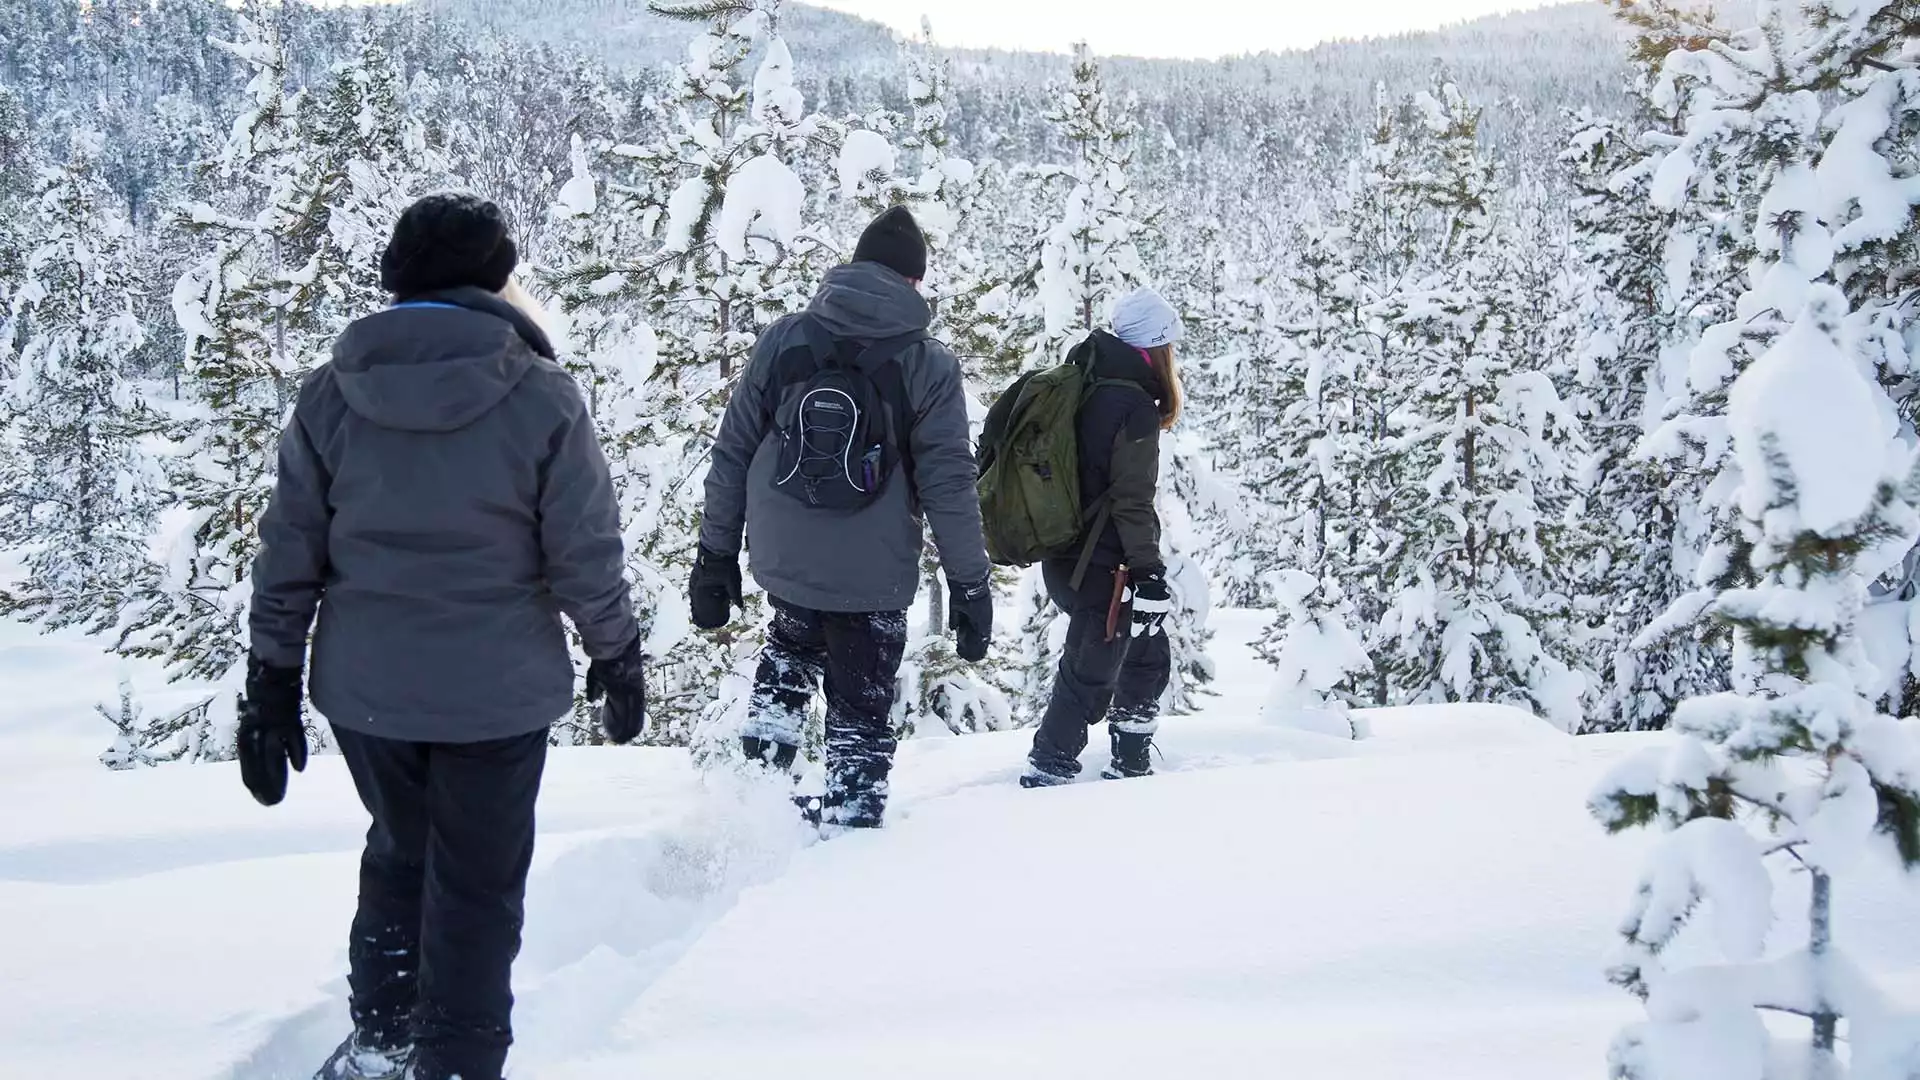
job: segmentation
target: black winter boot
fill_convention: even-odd
[[[1111,733],[1111,745],[1112,759],[1109,765],[1102,770],[1102,777],[1108,779],[1140,778],[1153,775],[1154,771],[1152,764],[1153,735],[1135,733],[1115,729]]]
[[[1020,787],[1031,789],[1069,785],[1075,782],[1075,776],[1052,771],[1030,761],[1027,769],[1019,779]]]

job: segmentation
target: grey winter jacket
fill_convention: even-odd
[[[574,672],[560,616],[573,620],[592,658],[613,658],[636,638],[614,489],[581,392],[532,322],[490,292],[462,288],[381,312],[352,324],[336,342],[332,360],[309,375],[280,444],[278,483],[260,527],[262,546],[253,567],[252,649],[267,664],[300,667],[316,616],[309,689],[316,709],[332,723],[370,735],[425,742],[475,742],[533,732],[564,716],[571,706]]]
[[[778,453],[773,420],[783,395],[799,391],[775,385],[774,362],[798,338],[793,316],[768,327],[734,390],[718,434],[707,480],[701,544],[725,555],[741,551],[743,531],[752,575],[769,594],[795,606],[829,612],[899,611],[912,604],[919,580],[923,518],[930,523],[944,572],[954,582],[985,580],[991,570],[982,533],[966,401],[959,362],[944,345],[930,341],[907,348],[899,357],[911,410],[911,485],[892,478],[874,503],[850,514],[812,508],[772,487]],[[905,278],[876,262],[858,262],[831,270],[809,309],[837,339],[867,344],[929,327],[929,305]]]

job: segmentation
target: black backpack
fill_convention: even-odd
[[[818,509],[856,511],[878,500],[892,475],[903,464],[911,471],[909,440],[912,414],[899,355],[907,349],[929,339],[925,331],[916,331],[875,342],[862,349],[855,342],[835,340],[816,318],[803,314],[795,323],[801,338],[775,359],[774,382],[779,403],[773,419],[779,452],[772,487]]]

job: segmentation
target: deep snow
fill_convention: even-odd
[[[1516,710],[1483,707],[1363,713],[1373,737],[1357,743],[1257,720],[1268,680],[1247,646],[1264,617],[1220,612],[1221,693],[1201,715],[1167,721],[1161,777],[1030,792],[1015,788],[1025,733],[917,740],[904,749],[889,829],[813,843],[775,794],[702,785],[678,751],[596,749],[556,752],[541,803],[541,849],[531,886],[513,1075],[520,1080],[812,1077],[994,1077],[1601,1078],[1611,1034],[1640,1010],[1600,974],[1651,836],[1608,838],[1585,814],[1587,790],[1649,737],[1572,738]],[[112,734],[89,707],[112,696],[115,667],[79,647],[0,625],[0,926],[8,927],[0,987],[0,1076],[303,1080],[344,1031],[344,942],[363,818],[338,760],[318,759],[279,809],[254,805],[229,766],[177,766],[113,774],[92,761]],[[1866,870],[1840,891],[1842,941],[1908,1005],[1920,1002],[1919,886]],[[1775,935],[1800,935],[1801,885],[1784,888]],[[1712,947],[1711,929],[1699,927],[1681,948]]]

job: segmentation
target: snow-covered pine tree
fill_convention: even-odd
[[[1774,286],[1782,262],[1798,258],[1810,279],[1843,285],[1853,309],[1844,345],[1892,391],[1894,407],[1910,418],[1916,409],[1908,379],[1915,312],[1913,274],[1900,275],[1900,260],[1912,267],[1915,157],[1911,137],[1920,126],[1915,114],[1911,50],[1915,3],[1764,5],[1761,25],[1745,31],[1652,35],[1666,57],[1652,98],[1656,106],[1682,118],[1685,135],[1665,141],[1649,192],[1654,205],[1677,215],[1669,246],[1669,282],[1682,281],[1702,260],[1677,257],[1708,249],[1726,253],[1739,271],[1730,286],[1747,290],[1702,311],[1709,324],[1687,358],[1686,396],[1668,408],[1668,419],[1647,438],[1646,453],[1688,463],[1698,474],[1696,502],[1708,519],[1709,538],[1695,574],[1696,589],[1680,598],[1642,637],[1676,632],[1700,618],[1718,593],[1752,581],[1748,544],[1732,495],[1743,483],[1727,430],[1727,392],[1738,376],[1777,337],[1798,307],[1793,285]],[[1905,626],[1913,594],[1911,560],[1874,591],[1891,605],[1871,618],[1892,632],[1875,635],[1876,656],[1888,675],[1885,692],[1905,700],[1914,694],[1912,633]],[[1729,286],[1713,291],[1692,283],[1690,290],[1717,299]],[[1808,246],[1817,234],[1832,250]]]
[[[101,763],[114,771],[179,762],[192,763],[230,761],[236,756],[233,743],[216,724],[210,697],[177,712],[153,717],[136,701],[131,681],[123,675],[119,683],[117,702],[113,706],[95,705],[96,714],[113,727],[117,735],[113,744],[98,756]]]
[[[10,298],[22,280],[24,243],[21,238],[23,206],[31,190],[33,175],[31,133],[25,108],[15,91],[0,83],[0,379],[11,378],[13,341],[6,312]]]
[[[1578,428],[1546,372],[1531,369],[1513,351],[1521,316],[1501,261],[1493,210],[1493,167],[1477,147],[1478,114],[1444,75],[1415,102],[1426,128],[1424,153],[1402,180],[1427,208],[1432,269],[1408,288],[1377,303],[1376,314],[1398,330],[1395,370],[1408,380],[1396,406],[1392,498],[1405,525],[1404,541],[1385,568],[1390,604],[1374,646],[1396,698],[1404,702],[1501,701],[1527,706],[1570,730],[1579,727],[1586,681],[1577,670],[1569,599],[1546,578],[1559,559],[1575,474],[1583,449]]]
[[[1920,46],[1920,0],[1871,5],[1822,0],[1805,7],[1823,60],[1811,82],[1832,99],[1821,129],[1827,138],[1815,174],[1828,199],[1824,217],[1834,235],[1833,281],[1847,297],[1851,308],[1844,341],[1853,357],[1877,373],[1907,426],[1920,426],[1920,390],[1911,376],[1920,360]],[[1875,583],[1876,663],[1883,672],[1885,701],[1899,716],[1920,714],[1920,575],[1920,548]]]
[[[1579,114],[1562,161],[1574,185],[1572,210],[1576,249],[1593,278],[1581,301],[1585,337],[1579,344],[1578,410],[1587,421],[1595,451],[1586,517],[1605,533],[1606,566],[1583,592],[1610,598],[1603,690],[1588,726],[1599,731],[1664,727],[1676,702],[1725,684],[1725,650],[1696,630],[1694,621],[1660,619],[1696,587],[1693,580],[1707,522],[1699,510],[1701,490],[1716,474],[1699,451],[1650,459],[1640,450],[1643,437],[1662,423],[1669,402],[1688,393],[1675,368],[1709,320],[1728,303],[1725,249],[1734,241],[1717,207],[1698,203],[1678,211],[1653,205],[1650,188],[1661,153],[1680,136],[1683,107],[1671,97],[1664,108],[1653,101],[1661,66],[1674,48],[1703,43],[1719,32],[1690,11],[1654,4],[1616,4],[1616,13],[1636,30],[1630,93],[1636,108],[1626,120]]]
[[[1045,588],[1040,569],[1036,566],[1022,573],[1015,595],[1014,610],[1017,620],[1006,650],[1003,678],[1016,723],[1021,727],[1039,725],[1050,702],[1060,659],[1058,636],[1064,636],[1064,624],[1058,626],[1059,609],[1054,606]]]
[[[1163,435],[1158,507],[1162,525],[1162,549],[1173,610],[1165,625],[1171,653],[1171,677],[1160,702],[1164,712],[1175,715],[1194,712],[1217,672],[1209,647],[1215,633],[1209,625],[1214,604],[1212,585],[1201,559],[1206,547],[1200,515],[1218,516],[1232,497],[1209,470],[1197,448],[1200,439],[1174,434]]]
[[[1021,282],[1033,291],[1023,310],[1028,366],[1040,367],[1059,362],[1069,347],[1098,326],[1114,300],[1149,280],[1136,244],[1151,231],[1151,215],[1138,204],[1131,173],[1138,127],[1133,100],[1115,103],[1106,89],[1098,63],[1085,43],[1076,44],[1071,81],[1055,89],[1055,102],[1047,118],[1072,156],[1069,163],[1052,174],[1068,186],[1058,214],[1042,231]]]
[[[1354,511],[1360,497],[1364,445],[1357,435],[1365,413],[1360,382],[1372,359],[1352,233],[1340,219],[1322,220],[1315,214],[1299,226],[1293,245],[1287,309],[1262,320],[1275,340],[1273,355],[1259,357],[1249,369],[1239,392],[1251,414],[1240,426],[1252,430],[1255,445],[1242,452],[1242,483],[1254,502],[1268,511],[1256,518],[1263,536],[1247,536],[1235,560],[1251,562],[1265,593],[1274,589],[1282,565],[1313,568],[1305,583],[1289,578],[1273,622],[1263,636],[1262,652],[1272,663],[1298,626],[1354,618],[1347,584],[1362,576],[1361,545],[1368,541]],[[1341,680],[1371,673],[1370,665],[1344,668]]]
[[[216,681],[229,677],[246,653],[247,576],[258,544],[256,524],[272,489],[275,447],[304,376],[327,357],[331,342],[348,321],[377,309],[385,300],[378,287],[378,244],[406,199],[410,138],[391,63],[370,35],[363,37],[359,60],[336,69],[328,95],[318,100],[287,92],[289,59],[281,25],[240,18],[240,41],[220,46],[252,71],[247,104],[215,155],[213,199],[178,208],[175,226],[202,250],[173,289],[174,312],[185,338],[184,384],[191,406],[171,427],[172,455],[168,463],[170,505],[160,520],[164,567],[150,586],[132,594],[120,647],[128,654],[161,658],[176,676]]]
[[[1274,599],[1269,588],[1271,572],[1296,558],[1296,537],[1283,526],[1290,503],[1274,480],[1284,460],[1279,423],[1290,354],[1280,329],[1275,292],[1264,278],[1230,290],[1215,305],[1212,334],[1217,354],[1194,361],[1190,351],[1183,352],[1182,387],[1192,388],[1196,369],[1210,389],[1205,398],[1188,397],[1191,428],[1184,439],[1194,449],[1185,465],[1195,473],[1200,498],[1196,523],[1202,535],[1202,561],[1220,604],[1230,607],[1269,607]]]
[[[1875,706],[1879,681],[1861,634],[1868,582],[1920,536],[1920,480],[1911,446],[1897,439],[1887,396],[1864,377],[1843,343],[1851,308],[1838,288],[1808,279],[1832,249],[1820,224],[1791,209],[1773,222],[1800,218],[1779,241],[1799,249],[1775,264],[1767,281],[1800,304],[1801,314],[1734,383],[1728,417],[1742,478],[1736,495],[1754,584],[1721,592],[1711,610],[1734,634],[1733,691],[1687,700],[1674,712],[1678,745],[1647,750],[1615,770],[1592,797],[1594,813],[1612,832],[1652,824],[1670,832],[1649,860],[1624,928],[1625,943],[1611,978],[1647,1002],[1648,1019],[1623,1031],[1611,1051],[1612,1075],[1628,1080],[1775,1075],[1767,1063],[1790,1060],[1758,1014],[1772,1010],[1809,1018],[1812,1038],[1798,1054],[1809,1077],[1904,1080],[1920,1053],[1920,1033],[1891,1017],[1888,1004],[1837,944],[1833,890],[1879,835],[1907,869],[1920,868],[1920,738]],[[1765,960],[1777,889],[1767,860],[1806,872],[1810,885],[1809,938],[1803,951]],[[1669,970],[1661,955],[1703,900],[1709,902],[1725,964]],[[1790,203],[1805,174],[1790,168],[1777,175],[1768,205]],[[1844,1074],[1837,1055],[1840,1022],[1845,1021],[1852,1068]]]
[[[953,347],[973,390],[997,389],[1003,372],[1017,365],[1017,349],[1010,339],[1005,281],[1009,274],[979,249],[981,202],[998,167],[981,165],[954,153],[949,128],[953,115],[950,63],[934,43],[931,26],[923,20],[922,36],[908,50],[909,70],[907,96],[911,107],[899,143],[909,157],[900,164],[915,171],[908,197],[917,200],[915,211],[928,236],[932,253],[927,279],[921,286],[934,312],[933,335]],[[988,217],[987,228],[999,225]]]
[[[1583,593],[1609,599],[1602,695],[1587,724],[1589,730],[1637,730],[1665,727],[1676,703],[1724,684],[1724,660],[1698,635],[1679,631],[1641,641],[1642,633],[1694,586],[1683,568],[1692,556],[1692,539],[1683,530],[1683,508],[1675,501],[1687,485],[1635,452],[1645,434],[1658,424],[1665,399],[1668,360],[1689,335],[1688,321],[1677,310],[1662,257],[1673,216],[1652,205],[1647,193],[1655,160],[1638,133],[1659,127],[1659,115],[1645,108],[1630,122],[1581,114],[1564,160],[1576,188],[1573,213],[1577,252],[1593,276],[1580,304],[1586,339],[1579,343],[1578,401],[1596,450],[1586,500],[1589,520],[1601,531],[1607,557]]]
[[[1878,832],[1909,869],[1920,863],[1920,750],[1912,731],[1879,711],[1908,649],[1890,649],[1871,632],[1870,583],[1901,565],[1920,530],[1920,475],[1901,413],[1913,351],[1904,335],[1879,333],[1885,287],[1912,288],[1871,274],[1855,280],[1856,258],[1897,237],[1914,212],[1909,148],[1887,134],[1911,122],[1912,39],[1920,24],[1920,4],[1815,3],[1763,5],[1761,26],[1718,45],[1669,55],[1664,77],[1698,102],[1656,173],[1655,202],[1670,208],[1718,196],[1721,177],[1744,176],[1737,223],[1754,253],[1738,303],[1692,353],[1689,378],[1696,395],[1718,393],[1722,412],[1687,416],[1686,434],[1731,444],[1711,493],[1732,534],[1720,533],[1701,580],[1717,588],[1704,609],[1733,636],[1732,691],[1684,701],[1672,720],[1683,741],[1626,763],[1594,795],[1594,812],[1613,830],[1655,823],[1671,831],[1644,875],[1614,979],[1648,1001],[1649,1021],[1623,1032],[1614,1049],[1614,1074],[1638,1080],[1701,1076],[1704,1062],[1733,1062],[1748,1076],[1786,1058],[1755,1010],[1789,1011],[1812,1020],[1811,1044],[1798,1053],[1811,1077],[1842,1076],[1837,1048],[1844,1019],[1852,1077],[1907,1078],[1920,1049],[1911,1027],[1887,1023],[1885,1003],[1837,948],[1833,887]],[[1809,878],[1809,947],[1793,955],[1762,962],[1775,888],[1764,859],[1785,856]],[[1728,967],[1666,971],[1660,954],[1702,897],[1712,902]]]
[[[1357,382],[1367,361],[1351,234],[1337,221],[1305,224],[1297,235],[1290,285],[1291,309],[1276,313],[1276,332],[1285,346],[1263,366],[1271,372],[1270,381],[1249,386],[1255,407],[1263,408],[1260,467],[1248,484],[1249,491],[1277,511],[1284,526],[1272,541],[1275,556],[1294,553],[1294,566],[1327,567],[1338,580],[1351,555],[1348,534],[1354,526],[1347,511],[1357,497],[1354,485]]]
[[[1405,182],[1424,151],[1426,131],[1409,104],[1393,102],[1383,84],[1375,87],[1374,117],[1363,151],[1341,186],[1339,204],[1331,217],[1350,273],[1354,323],[1346,345],[1353,355],[1349,414],[1352,437],[1337,445],[1336,471],[1344,475],[1345,497],[1334,503],[1326,528],[1330,540],[1324,570],[1338,582],[1376,659],[1377,669],[1355,696],[1378,706],[1394,700],[1379,643],[1393,584],[1388,570],[1405,551],[1409,536],[1418,530],[1417,506],[1399,496],[1401,444],[1393,437],[1394,411],[1409,385],[1401,358],[1405,328],[1383,313],[1382,304],[1402,294],[1426,268],[1422,258],[1423,202],[1416,186]]]
[[[409,204],[445,179],[445,153],[429,145],[424,128],[406,101],[399,71],[372,22],[361,28],[354,60],[336,65],[325,94],[313,99],[300,117],[307,157],[281,219],[295,227],[289,234],[293,249],[307,255],[307,261],[288,281],[295,289],[288,308],[305,312],[326,341],[348,324],[385,306],[391,300],[379,286],[379,260],[394,223]],[[305,357],[308,368],[326,360],[325,351]]]
[[[34,190],[23,225],[21,281],[10,298],[5,318],[18,340],[3,409],[9,427],[6,464],[0,471],[0,546],[24,552],[24,575],[0,594],[0,615],[29,618],[52,628],[78,626],[95,633],[110,631],[118,621],[123,594],[149,574],[148,535],[155,509],[154,472],[139,440],[155,425],[131,385],[127,364],[144,337],[136,314],[141,283],[134,277],[131,230],[100,175],[100,135],[85,131],[73,135],[65,166],[47,170]]]
[[[639,610],[655,613],[647,638],[654,662],[650,713],[666,739],[693,743],[704,761],[730,755],[732,727],[745,702],[721,689],[741,683],[726,676],[758,655],[761,605],[751,598],[747,615],[711,638],[693,633],[684,612],[684,586],[696,552],[705,457],[733,381],[765,324],[806,304],[824,263],[828,246],[805,222],[806,192],[794,162],[826,148],[821,118],[808,112],[794,81],[792,54],[777,31],[782,0],[659,0],[651,11],[698,27],[662,108],[668,133],[646,144],[613,146],[589,212],[572,214],[575,241],[550,280],[572,317],[615,321],[592,332],[607,335],[590,344],[600,362],[625,363],[643,323],[657,347],[651,363],[625,364],[634,379],[634,415],[623,423],[645,450],[628,455],[622,479],[632,573]],[[577,170],[569,188],[578,195],[591,183]],[[757,48],[760,60],[750,79],[745,71]]]
[[[1264,721],[1355,739],[1365,733],[1350,713],[1351,693],[1345,688],[1363,683],[1372,673],[1375,665],[1352,623],[1353,612],[1337,579],[1317,578],[1303,570],[1277,570],[1273,576],[1279,615],[1257,644],[1258,655],[1275,669],[1275,681],[1262,712]]]
[[[1675,574],[1688,587],[1639,632],[1621,626],[1623,642],[1640,654],[1695,641],[1711,669],[1695,683],[1699,693],[1723,684],[1730,643],[1724,625],[1705,615],[1718,591],[1742,584],[1748,571],[1737,515],[1725,509],[1728,493],[1737,485],[1725,426],[1726,390],[1748,359],[1743,350],[1729,350],[1728,329],[1754,250],[1752,199],[1764,183],[1765,164],[1720,141],[1706,154],[1675,157],[1696,114],[1719,114],[1727,89],[1705,72],[1715,63],[1705,57],[1731,47],[1733,34],[1704,12],[1667,0],[1633,4],[1612,0],[1617,16],[1636,31],[1632,51],[1645,83],[1639,111],[1648,115],[1637,143],[1649,154],[1643,193],[1654,212],[1668,216],[1660,249],[1663,293],[1673,339],[1662,358],[1661,399],[1649,404],[1649,431],[1633,453],[1667,474],[1677,518],[1673,529]],[[1724,76],[1739,79],[1749,102],[1763,96],[1746,63],[1730,66]]]
[[[626,525],[653,520],[660,513],[662,492],[655,482],[658,454],[643,395],[658,365],[658,339],[636,303],[597,303],[592,284],[562,281],[561,301],[569,322],[559,360],[584,390],[601,445],[608,458]],[[576,135],[571,140],[570,173],[550,211],[556,249],[563,268],[602,265],[611,257],[649,243],[649,237],[633,234],[634,219],[601,213],[603,185],[595,176],[585,140]],[[664,637],[685,638],[691,626],[678,601],[682,583],[664,579],[656,565],[628,546],[628,572],[637,596],[649,599],[636,609],[650,648],[657,649]],[[599,744],[605,739],[593,706],[577,694],[572,712],[552,729],[555,745]],[[651,722],[644,738],[653,742],[668,735],[661,724]],[[584,666],[584,652],[575,658]]]

